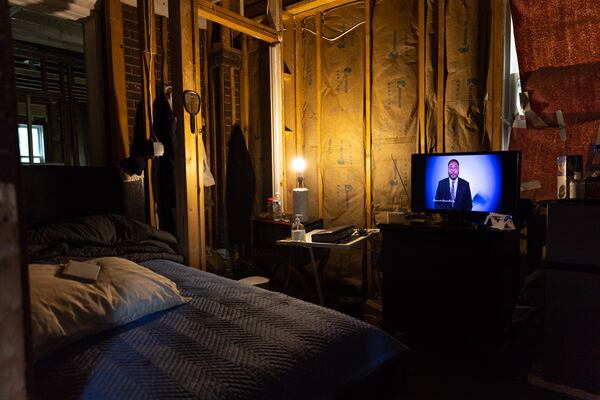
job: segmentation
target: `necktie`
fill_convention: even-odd
[[[454,203],[455,197],[455,182],[453,179],[451,187],[451,199]]]

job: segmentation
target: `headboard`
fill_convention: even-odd
[[[145,201],[143,179],[123,183],[118,168],[108,167],[82,167],[64,166],[30,165],[21,167],[21,176],[24,213],[27,228],[47,223],[64,221],[77,217],[88,215],[114,213],[124,214],[145,222]]]

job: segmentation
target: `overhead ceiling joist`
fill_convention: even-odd
[[[269,43],[279,43],[279,38],[275,29],[261,24],[215,4],[203,0],[198,3],[198,15],[206,19],[222,25],[226,27],[251,36]]]
[[[285,13],[293,16],[305,13],[309,11],[323,11],[331,6],[332,7],[336,6],[341,5],[355,1],[356,0],[303,0],[285,7]]]

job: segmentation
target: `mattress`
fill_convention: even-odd
[[[175,282],[183,295],[192,297],[192,301],[184,305],[146,317],[138,321],[81,341],[40,361],[35,368],[36,398],[82,399],[320,399],[331,398],[349,385],[366,377],[383,365],[390,362],[406,351],[406,347],[379,329],[341,313],[277,293],[250,286],[166,260],[153,260],[140,263]]]

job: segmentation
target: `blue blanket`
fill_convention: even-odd
[[[190,303],[154,315],[78,343],[43,360],[36,367],[36,395],[41,398],[82,399],[302,399],[331,398],[344,387],[363,378],[404,351],[404,346],[379,329],[346,315],[278,293],[243,285],[237,282],[164,260],[152,260],[141,264],[175,281],[183,295],[194,297]]]

